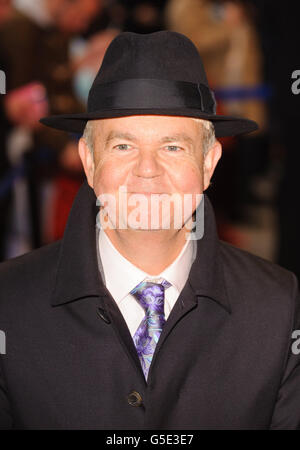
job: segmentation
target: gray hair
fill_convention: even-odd
[[[202,124],[203,136],[202,140],[203,146],[203,152],[205,157],[209,150],[212,147],[216,140],[215,133],[214,125],[211,121],[205,120],[198,118],[193,118],[195,122]],[[93,120],[89,120],[86,124],[82,137],[85,141],[90,150],[91,154],[94,154],[94,149]]]
[[[93,122],[94,121],[90,120],[88,121],[87,121],[82,137],[85,141],[92,155],[93,153],[94,155],[94,143],[93,126]]]
[[[215,129],[213,124],[211,121],[205,120],[198,118],[193,118],[193,120],[202,125],[203,134],[202,139],[203,150],[203,154],[205,157],[209,150],[214,144],[216,140],[215,133]]]

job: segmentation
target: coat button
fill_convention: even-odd
[[[132,391],[127,397],[128,403],[132,406],[141,406],[142,404],[142,398],[140,394],[136,391]]]

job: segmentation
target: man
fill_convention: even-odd
[[[202,62],[194,45],[184,36],[175,32],[163,31],[151,34],[121,33],[109,46],[100,69],[90,90],[87,113],[43,118],[42,122],[55,128],[84,132],[79,144],[79,152],[87,178],[75,199],[63,239],[0,265],[0,328],[5,335],[6,350],[1,359],[0,388],[0,423],[3,428],[100,429],[294,429],[300,427],[300,376],[297,337],[300,328],[298,286],[294,273],[218,240],[212,206],[204,194],[221,154],[221,146],[215,137],[248,132],[256,129],[256,124],[249,120],[216,115],[214,97],[208,86]],[[161,203],[154,202],[155,209],[146,202],[157,194],[163,195]],[[169,195],[174,200],[167,215]],[[135,211],[137,200],[143,207]]]

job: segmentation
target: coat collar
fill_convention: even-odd
[[[97,261],[96,218],[99,208],[96,204],[96,195],[86,181],[82,184],[73,203],[60,248],[55,284],[52,295],[52,306],[64,304],[87,297],[96,297],[107,295],[108,291],[102,280],[99,270]],[[220,244],[217,233],[213,209],[208,197],[204,193],[204,234],[202,239],[197,240],[197,255],[189,275],[189,282],[196,296],[208,297],[222,306],[229,312],[231,312],[225,284],[222,261],[219,248]]]

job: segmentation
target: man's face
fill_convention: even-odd
[[[117,218],[120,206],[120,201],[119,186],[125,187],[127,192],[127,199],[133,194],[147,193],[144,198],[149,199],[149,207],[147,211],[150,216],[150,194],[177,194],[182,200],[183,206],[184,198],[189,193],[192,203],[192,211],[183,218],[183,225],[198,205],[196,194],[201,194],[208,186],[213,172],[221,153],[221,147],[217,140],[204,159],[202,144],[202,125],[191,118],[151,115],[126,117],[107,119],[94,120],[94,159],[84,141],[80,139],[79,150],[89,185],[93,188],[97,197],[104,194],[112,194],[116,200]],[[131,204],[128,208],[128,213],[134,208]],[[173,207],[170,215],[174,215]]]

